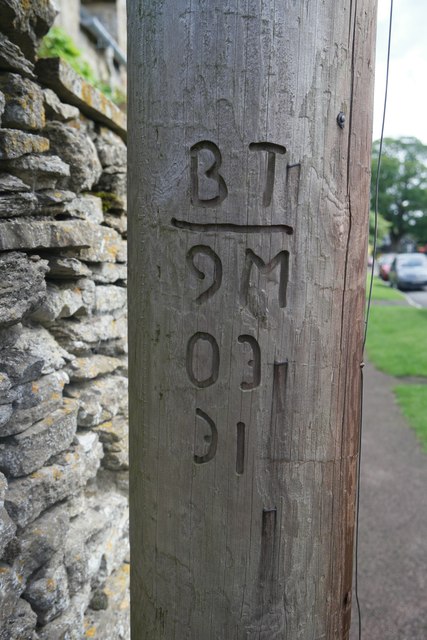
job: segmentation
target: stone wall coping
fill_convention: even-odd
[[[40,82],[44,85],[54,90],[63,101],[78,107],[83,114],[97,122],[101,123],[115,132],[126,142],[127,132],[126,116],[119,108],[97,89],[92,86],[74,71],[69,64],[60,58],[43,58],[38,60],[35,70]]]

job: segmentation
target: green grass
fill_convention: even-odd
[[[418,438],[422,444],[425,452],[427,453],[427,385],[407,385],[395,387],[394,391],[396,395],[397,401],[401,408],[403,414],[407,419],[409,423],[416,433]]]
[[[427,350],[425,346],[427,334],[427,309],[417,309],[407,306],[383,306],[374,304],[371,308],[367,339],[367,355],[376,368],[390,375],[398,377],[405,376],[418,376],[427,378]],[[424,450],[427,454],[427,385],[411,384],[395,386],[394,393],[403,414],[421,442]],[[379,279],[375,277],[372,299],[382,301],[403,299],[402,294],[392,289]]]
[[[374,277],[373,282],[372,301],[404,301],[405,299],[404,295],[401,292],[391,288],[390,285],[383,281],[378,277]],[[367,296],[369,292],[370,276],[368,276],[366,291]]]
[[[389,306],[375,306],[371,307],[367,341],[367,352],[369,358],[375,367],[386,373],[395,376],[427,376],[427,350],[426,346],[427,328],[427,309],[416,309],[411,307]]]

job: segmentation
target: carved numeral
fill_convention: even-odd
[[[257,341],[253,336],[247,335],[242,335],[238,337],[238,342],[242,344],[248,344],[252,350],[252,359],[248,361],[248,365],[252,368],[252,378],[250,381],[244,380],[241,382],[240,387],[243,390],[251,390],[259,386],[261,378],[261,354],[259,345]]]
[[[195,263],[195,257],[198,255],[202,255],[208,257],[213,266],[212,271],[212,284],[196,298],[195,303],[201,304],[213,296],[220,287],[222,282],[222,264],[218,255],[208,245],[198,245],[191,247],[187,254],[187,264],[199,280],[204,280],[206,276],[205,272],[198,268]]]
[[[245,424],[242,422],[237,422],[237,436],[236,459],[236,473],[241,476],[244,472],[245,446]]]
[[[216,426],[214,422],[205,412],[198,408],[196,408],[196,415],[204,421],[204,423],[208,425],[210,431],[209,435],[205,435],[204,440],[209,443],[209,447],[207,451],[204,455],[200,456],[195,453],[193,459],[196,464],[203,464],[208,462],[213,459],[216,454],[217,445],[218,439],[218,432]]]
[[[271,416],[269,444],[269,453],[271,460],[279,459],[286,460],[290,460],[292,444],[291,432],[289,429],[289,410],[287,406],[288,361],[278,363],[274,363]]]
[[[211,334],[203,332],[196,332],[189,340],[187,345],[186,362],[187,373],[192,383],[200,388],[205,388],[210,386],[216,382],[219,372],[219,349],[217,341]],[[205,359],[200,353],[195,357],[195,350],[199,342],[207,342],[210,346],[211,353],[210,362],[210,366],[206,367],[205,363]],[[199,377],[198,372],[195,372],[195,364],[200,365],[196,368],[210,368],[209,376],[203,378]],[[199,349],[203,346],[200,344]]]
[[[201,141],[191,147],[190,152],[191,164],[190,162],[191,184],[192,195],[191,200],[192,204],[204,207],[217,207],[227,197],[228,193],[226,184],[219,172],[222,160],[220,150],[213,142],[207,141]],[[213,162],[203,172],[200,177],[199,160],[199,156],[202,151],[208,151],[213,157]],[[216,195],[210,198],[201,196],[201,192],[206,191],[212,187],[212,181],[215,185]],[[204,179],[200,180],[201,176]]]
[[[274,563],[275,557],[275,545],[277,522],[277,511],[276,506],[272,508],[264,509],[262,511],[261,549],[261,558],[260,562],[261,572],[261,578],[263,582],[273,578],[275,567]]]

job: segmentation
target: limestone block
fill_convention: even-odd
[[[97,189],[93,192],[102,199],[104,213],[109,212],[119,214],[126,212],[126,196],[124,195],[121,196],[111,191],[101,190],[99,183],[94,189]]]
[[[102,504],[101,511],[106,520],[112,526],[104,526],[101,531],[87,540],[87,547],[89,552],[90,562],[89,571],[92,577],[92,586],[101,585],[106,578],[115,570],[119,568],[122,563],[129,552],[128,531],[129,525],[128,506],[127,499],[122,495],[108,493],[105,500]]]
[[[108,226],[114,229],[123,236],[126,237],[127,231],[127,216],[124,214],[115,214],[110,212],[104,213],[104,223]]]
[[[6,438],[0,444],[0,468],[7,476],[18,477],[28,474],[40,468],[52,456],[67,448],[72,442],[77,426],[76,418],[78,406],[75,401],[65,399],[63,407],[42,419],[24,432]]]
[[[17,392],[21,391],[13,404],[13,412],[9,420],[0,427],[0,437],[4,437],[23,432],[45,416],[61,408],[63,402],[62,393],[64,386],[69,380],[65,371],[56,371],[48,375],[43,376],[37,380],[18,387],[14,389]]]
[[[102,127],[99,134],[95,138],[94,142],[96,147],[101,164],[103,168],[113,166],[119,167],[123,170],[126,169],[127,159],[127,147],[121,138],[112,131],[104,127]]]
[[[110,192],[121,198],[120,203],[120,208],[126,209],[126,202],[125,198],[127,189],[127,180],[126,171],[123,167],[115,166],[110,166],[103,169],[102,174],[96,186],[96,190],[102,192]]]
[[[75,383],[68,385],[65,392],[67,396],[77,400],[79,404],[79,408],[77,420],[79,427],[91,427],[107,421],[119,413],[123,413],[127,411],[127,389],[128,385],[127,378],[117,375],[107,375],[93,381]]]
[[[69,496],[67,500],[67,506],[69,514],[71,519],[73,519],[77,516],[82,514],[86,508],[86,490],[91,491],[96,484],[91,481],[88,487],[84,487],[77,493]],[[92,431],[85,431],[83,432],[78,432],[78,436],[82,433],[86,436],[92,435]],[[102,445],[98,443],[101,450],[101,457],[102,455]],[[100,472],[98,471],[96,475]]]
[[[1,433],[3,426],[8,423],[11,418],[13,414],[13,405],[11,404],[2,404],[4,405],[0,405],[0,433]]]
[[[0,194],[0,218],[9,218],[19,216],[26,216],[30,215],[37,210],[38,204],[37,196],[33,193],[18,193],[16,194]]]
[[[0,193],[7,192],[5,193],[14,192],[26,192],[31,191],[31,188],[27,185],[18,177],[7,173],[2,172],[0,175]]]
[[[9,392],[12,385],[10,380],[6,373],[0,372],[0,405],[10,402],[9,396]]]
[[[92,273],[88,266],[76,258],[67,258],[51,256],[48,259],[49,272],[48,273],[50,279],[77,279],[81,277],[91,276]],[[112,267],[117,265],[109,265]]]
[[[74,595],[66,612],[65,612],[57,618],[38,630],[38,636],[39,640],[81,640],[85,637],[84,632],[84,613],[87,608],[90,597],[90,585],[85,585],[80,592]]]
[[[70,523],[70,528],[65,545],[65,563],[69,576],[73,575],[73,570],[80,545],[85,545],[87,562],[86,568],[80,567],[79,571],[80,579],[76,574],[73,589],[78,588],[78,580],[90,581],[94,587],[101,585],[110,574],[121,565],[129,550],[128,539],[128,509],[127,498],[117,493],[111,492],[99,492],[90,499],[83,514],[73,519]]]
[[[61,122],[66,122],[78,118],[80,113],[77,107],[61,102],[55,92],[50,89],[43,89],[44,102],[44,106],[47,118],[51,120],[57,120]]]
[[[80,76],[64,61],[58,58],[39,60],[36,66],[36,72],[43,84],[53,89],[58,96],[67,102],[76,106],[93,121],[105,124],[111,129],[115,130],[122,138],[126,140],[126,116],[116,105],[109,100],[99,91],[89,84]]]
[[[127,266],[123,264],[101,263],[99,264],[91,264],[90,267],[94,281],[97,283],[104,284],[113,283],[119,281],[127,281]]]
[[[46,290],[45,275],[48,269],[47,261],[30,259],[25,253],[12,252],[0,254],[0,297],[1,301],[0,310],[0,326],[8,326],[16,323],[40,306],[46,297]]]
[[[47,138],[14,129],[0,129],[0,160],[7,160],[14,159],[29,153],[42,153],[49,150],[49,141]]]
[[[89,567],[89,557],[85,542],[79,537],[76,539],[70,531],[65,544],[65,559],[67,570],[69,593],[72,596],[79,592],[84,585],[88,583],[90,579],[88,567]]]
[[[48,283],[45,300],[31,316],[32,320],[48,325],[58,318],[70,317],[76,315],[86,315],[92,310],[95,305],[95,285],[93,281],[87,278],[82,278],[75,282],[58,285]]]
[[[115,230],[107,227],[91,225],[93,229],[92,233],[93,241],[87,244],[88,248],[80,249],[79,256],[82,260],[89,262],[127,262],[126,243]]]
[[[62,158],[66,163],[70,165],[71,173],[70,178],[62,180],[62,186],[77,192],[91,189],[93,185],[97,182],[102,172],[102,168],[97,155],[95,146],[84,130],[80,130],[64,123],[56,122],[49,122],[45,127],[44,132],[50,140],[51,150]]]
[[[115,357],[128,354],[128,348],[127,339],[125,336],[124,338],[116,339],[103,342],[99,343],[96,348],[96,353]]]
[[[0,33],[0,69],[6,71],[17,71],[22,75],[27,77],[34,78],[34,64],[27,59],[23,54],[21,49],[7,38],[4,33]]]
[[[16,528],[4,506],[4,501],[7,488],[7,481],[3,474],[0,473],[0,559],[2,556],[5,548],[15,534]]]
[[[39,625],[44,625],[51,621],[66,610],[70,604],[70,599],[68,589],[67,573],[64,565],[56,562],[50,562],[36,573],[30,580],[24,593],[25,599],[29,602],[36,613]]]
[[[112,285],[98,285],[96,288],[96,298],[95,309],[97,313],[109,313],[126,307],[127,299],[127,290],[123,287]]]
[[[87,356],[94,351],[99,352],[103,342],[110,341],[114,341],[120,339],[126,340],[127,332],[127,324],[125,316],[121,315],[117,318],[113,315],[108,314],[89,318],[58,319],[55,324],[51,326],[51,331],[62,347],[77,356]],[[115,354],[115,349],[110,345],[113,352],[105,355],[116,355],[124,352],[119,351]]]
[[[103,552],[103,548],[99,548],[96,554],[92,553],[89,542],[97,538],[108,525],[107,516],[102,510],[86,507],[85,512],[70,522],[70,529],[64,545],[64,562],[67,570],[70,593],[75,594],[97,574],[101,565]]]
[[[18,575],[26,580],[37,570],[48,562],[59,549],[63,548],[65,536],[69,526],[69,518],[65,506],[60,505],[54,507],[43,514],[35,521],[27,525],[25,529],[17,536],[17,555],[14,561],[13,565]]]
[[[6,100],[4,95],[0,90],[0,127],[2,123],[2,115],[3,115],[6,103]]]
[[[38,204],[38,213],[52,215],[54,216],[58,214],[63,213],[67,205],[67,203],[74,199],[75,195],[73,192],[67,190],[55,189],[45,189],[36,193]]]
[[[116,417],[95,427],[94,430],[98,434],[104,449],[104,457],[102,461],[102,466],[113,471],[123,471],[129,469],[128,454],[128,423],[126,418],[122,416],[116,416]]]
[[[0,556],[2,556],[5,549],[8,543],[13,539],[15,532],[16,528],[13,522],[10,518],[5,508],[0,506]]]
[[[62,368],[72,357],[62,348],[58,344],[52,335],[43,327],[32,326],[30,327],[22,327],[14,343],[13,348],[37,359],[42,361],[41,374],[47,374]],[[0,359],[0,369],[2,368]],[[11,378],[11,374],[6,371]],[[27,378],[31,380],[36,378]],[[0,354],[2,358],[4,354]]]
[[[72,360],[66,369],[70,379],[73,382],[80,382],[93,379],[105,374],[110,373],[118,369],[122,370],[126,368],[126,361],[122,358],[118,358],[101,355],[93,355],[86,357],[79,357]]]
[[[0,220],[0,251],[4,251],[17,249],[38,250],[53,248],[64,248],[64,257],[80,257],[83,261],[94,262],[126,262],[126,242],[112,229],[80,220],[66,220],[62,221],[21,219],[11,220]],[[67,251],[67,247],[76,247],[80,250]],[[79,247],[90,247],[85,249]]]
[[[0,349],[6,349],[13,348],[22,333],[23,329],[22,324],[19,323],[5,328],[0,326]]]
[[[34,392],[32,387],[26,388],[25,384],[39,379],[44,374],[48,374],[63,367],[72,357],[57,344],[53,337],[44,328],[38,327],[33,329],[22,328],[21,333],[15,340],[12,346],[6,345],[0,352],[0,362],[1,378],[3,385],[8,385],[3,376],[7,376],[11,386],[8,390],[5,386],[0,396],[0,404],[19,403],[23,396]]]
[[[29,218],[28,219],[0,220],[0,251],[14,250],[15,249],[26,250],[57,248],[63,248],[74,247],[78,248],[96,245],[102,245],[88,251],[88,255],[93,257],[95,262],[107,260],[113,263],[121,254],[122,248],[120,244],[121,240],[117,233],[112,230],[80,220],[66,220],[62,221],[46,220],[36,220]]]
[[[33,356],[28,353],[23,353],[18,349],[5,347],[7,348],[0,350],[0,366],[3,374],[8,376],[14,386],[23,385],[28,382],[39,378],[42,374],[44,362],[42,357]],[[16,392],[12,389],[6,398],[12,402],[16,399]]]
[[[129,495],[129,471],[112,471],[103,467],[98,471],[97,479],[99,486],[103,487],[105,491],[114,491],[126,497]]]
[[[25,586],[22,581],[22,577],[18,575],[15,569],[9,565],[3,562],[0,562],[0,621],[7,620],[16,606],[21,593]],[[3,630],[3,623],[0,628]]]
[[[86,637],[101,638],[111,637],[115,640],[130,640],[130,619],[129,564],[123,563],[106,581],[102,588],[98,593],[103,593],[108,605],[106,610],[94,610],[93,605],[86,611],[85,620],[85,631]],[[91,606],[93,601],[92,597]]]
[[[35,628],[37,623],[37,616],[33,611],[29,603],[25,600],[21,598],[17,601],[15,608],[11,612],[10,617],[6,620],[2,621],[2,626],[0,629],[0,640],[37,640],[38,637],[35,632]]]
[[[85,486],[89,479],[95,477],[103,454],[101,445],[96,434],[89,432],[84,434],[76,434],[76,442],[68,450],[60,455],[55,463],[41,468],[27,477],[9,481],[9,485],[5,499],[5,506],[10,516],[17,525],[22,528],[39,516],[42,512],[56,503],[70,496],[75,496],[79,489]]]
[[[55,155],[44,155],[35,153],[21,156],[17,158],[9,160],[4,163],[4,167],[19,177],[34,190],[55,189],[60,180],[70,176],[70,169],[69,165],[62,161],[61,158]]]
[[[101,198],[88,194],[80,195],[75,198],[64,208],[64,212],[66,213],[71,217],[82,219],[95,224],[101,224],[104,220]]]
[[[43,128],[45,124],[44,99],[42,89],[28,78],[24,78],[20,75],[15,73],[6,73],[0,75],[0,89],[4,94],[6,102],[5,109],[2,118],[2,126],[14,129],[33,130],[38,130]]]
[[[0,14],[2,17],[2,31],[15,43],[21,48],[24,53],[30,60],[34,60],[40,39],[47,33],[53,22],[58,11],[54,3],[50,0],[31,0],[31,3],[24,0],[0,0]]]

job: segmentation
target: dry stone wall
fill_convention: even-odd
[[[0,331],[0,640],[129,639],[128,607],[127,414],[126,305],[126,146],[117,124],[108,120],[115,107],[96,97],[105,108],[99,119],[90,98],[87,111],[80,95],[74,102],[72,88],[55,90],[55,77],[46,83],[35,62],[38,43],[55,18],[55,7],[47,0],[0,0]],[[84,95],[93,95],[89,87]]]

